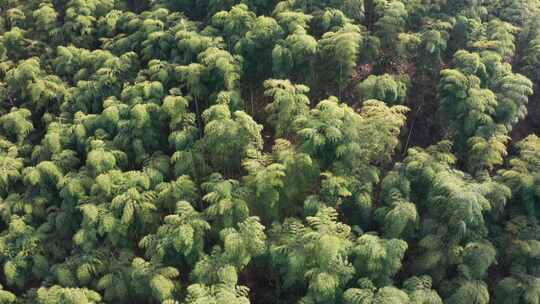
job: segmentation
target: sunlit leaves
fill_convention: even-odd
[[[43,276],[48,266],[48,262],[43,253],[41,245],[44,236],[31,226],[25,223],[21,218],[14,216],[9,220],[8,227],[0,236],[0,259],[2,262],[4,276],[8,285],[22,288],[33,278]]]
[[[0,116],[0,125],[6,134],[11,135],[18,143],[22,143],[34,128],[32,123],[30,120],[31,116],[31,112],[27,109],[24,108],[18,109],[14,107],[11,109],[10,113]]]
[[[0,38],[0,53],[4,54],[11,58],[19,58],[26,53],[25,49],[28,45],[25,38],[26,31],[17,27],[13,27],[10,31],[3,32],[3,34]]]
[[[344,104],[339,104],[335,97],[330,97],[329,99],[322,101],[314,108],[310,110],[309,115],[299,115],[295,122],[299,127],[298,135],[304,140],[303,144],[305,149],[314,155],[321,156],[324,160],[332,162],[337,161],[336,165],[343,166],[349,170],[354,170],[355,165],[366,165],[373,161],[389,157],[398,143],[397,137],[405,121],[405,113],[409,110],[404,106],[388,107],[382,102],[374,100],[366,101],[360,113],[356,113],[353,109]],[[371,141],[365,136],[368,132],[372,134],[379,134],[376,140]],[[387,119],[393,117],[392,121]]]
[[[246,304],[253,303],[442,304],[539,304],[540,249],[537,201],[540,197],[540,140],[532,134],[507,151],[507,144],[525,136],[535,127],[534,86],[540,61],[538,7],[532,0],[474,1],[312,0],[151,0],[145,1],[99,0],[41,1],[4,0],[0,2],[0,222],[1,303],[81,303]]]
[[[315,216],[306,218],[307,226],[295,219],[287,219],[283,224],[274,226],[272,232],[270,252],[274,263],[279,268],[284,280],[284,286],[289,287],[295,284],[308,285],[308,293],[306,297],[312,301],[331,301],[337,297],[338,293],[351,278],[354,272],[352,265],[347,261],[347,257],[353,245],[351,238],[351,231],[349,226],[336,221],[337,214],[334,208],[323,208]]]
[[[406,77],[402,77],[385,74],[380,76],[371,75],[357,86],[357,90],[362,99],[363,100],[374,99],[379,100],[391,105],[396,104],[402,104],[407,95],[408,84]]]
[[[374,235],[365,234],[358,238],[357,243],[353,250],[355,257],[355,266],[360,276],[366,277],[379,284],[384,285],[392,281],[392,278],[401,267],[401,262],[408,247],[405,241],[397,239],[389,239],[391,240],[382,239]]]
[[[280,202],[286,198],[281,197],[281,193],[285,185],[284,180],[286,174],[284,165],[279,163],[272,163],[272,159],[266,155],[259,154],[254,150],[248,151],[248,158],[243,161],[243,166],[249,174],[244,180],[246,186],[250,191],[250,199],[257,203],[252,203],[252,210],[260,210],[266,219],[276,218],[279,213],[284,206],[280,206]]]
[[[139,244],[142,248],[146,249],[146,255],[150,257],[154,261],[161,262],[165,259],[179,253],[192,260],[200,255],[203,250],[205,235],[210,228],[210,226],[198,211],[197,213],[188,202],[182,201],[177,203],[176,210],[174,214],[167,215],[164,219],[164,224],[160,226],[155,234],[148,235],[142,238]]]
[[[300,28],[283,40],[277,43],[272,52],[273,71],[278,75],[301,75],[304,73],[314,73],[313,66],[314,65],[318,48],[316,39],[307,33],[304,29]]]
[[[17,298],[14,294],[6,290],[2,290],[4,289],[2,288],[0,288],[0,301],[1,303],[10,304],[15,302]],[[1,287],[1,284],[0,286]]]
[[[23,164],[23,160],[18,154],[16,147],[9,145],[5,151],[0,152],[0,192],[3,197],[10,192],[10,188],[14,186],[16,182],[20,181],[22,177]]]
[[[190,285],[187,290],[188,293],[185,304],[217,304],[221,303],[240,304],[250,304],[248,297],[247,299],[248,288],[243,286],[237,286],[233,284],[226,284],[222,283],[216,285],[208,286],[201,284]]]
[[[231,51],[236,44],[249,30],[252,26],[257,16],[244,4],[240,4],[235,6],[234,6],[228,11],[222,11],[218,12],[212,16],[211,23],[214,27],[222,30],[224,36],[227,40],[229,47]]]
[[[351,288],[345,291],[343,295],[344,301],[347,304],[373,304],[377,303],[386,304],[394,303],[399,304],[406,304],[410,303],[409,296],[404,291],[392,286],[388,286],[378,289],[374,286],[372,282],[366,279],[361,279],[358,283],[360,288]]]
[[[499,173],[504,181],[511,187],[514,192],[514,195],[519,198],[520,205],[525,209],[528,214],[533,215],[537,214],[536,198],[540,194],[538,190],[538,184],[540,181],[538,174],[537,175],[540,156],[540,139],[535,135],[531,135],[526,138],[517,144],[517,146],[520,150],[519,156],[515,157],[510,160],[510,168],[501,170]]]
[[[377,1],[376,9],[380,17],[375,24],[375,29],[376,33],[381,39],[383,47],[388,48],[392,47],[396,42],[399,32],[404,30],[408,13],[405,8],[404,4],[400,1]]]
[[[502,57],[507,59],[512,57],[514,55],[515,47],[514,42],[515,38],[514,34],[518,31],[518,28],[509,23],[495,19],[491,20],[487,26],[487,39],[479,41],[473,44],[474,48],[482,50],[488,50],[493,51],[497,53]]]
[[[56,285],[49,288],[42,287],[37,290],[35,302],[41,304],[65,303],[68,304],[88,304],[99,303],[101,300],[101,296],[95,291],[89,289],[83,288],[64,288],[60,286]]]
[[[445,303],[454,304],[468,303],[483,304],[488,304],[490,300],[489,293],[486,284],[482,281],[469,281],[465,282],[458,287],[452,295],[452,296],[445,301]]]
[[[270,17],[261,16],[254,20],[250,29],[244,36],[235,46],[235,51],[242,55],[245,59],[244,71],[253,76],[257,76],[257,73],[265,72],[267,68],[265,64],[259,64],[261,58],[267,58],[267,63],[271,56],[272,49],[275,44],[283,35],[283,30],[277,22],[276,20]]]
[[[217,168],[221,168],[227,170],[238,167],[242,158],[245,154],[248,148],[261,149],[263,144],[261,134],[262,126],[256,123],[249,115],[242,111],[231,112],[226,104],[219,104],[211,107],[202,114],[206,124],[204,129],[205,133],[203,140],[205,143],[205,147],[208,152],[213,165]]]
[[[438,89],[440,106],[440,110],[450,122],[450,135],[454,140],[458,151],[466,160],[472,173],[485,169],[491,170],[494,165],[501,164],[506,153],[507,132],[526,112],[525,106],[532,91],[530,81],[520,74],[513,74],[501,61],[501,57],[497,55],[493,56],[488,53],[481,57],[475,53],[471,53],[461,50],[454,55],[455,69],[447,69],[442,71]],[[492,84],[483,79],[487,73],[494,74],[491,78]],[[481,88],[489,85],[489,89]]]
[[[342,27],[334,31],[326,32],[318,42],[319,46],[320,62],[323,68],[330,72],[325,73],[325,79],[337,84],[339,88],[338,93],[341,93],[341,88],[347,84],[355,67],[362,37],[358,26],[351,24],[347,24]]]
[[[48,3],[44,3],[39,6],[39,9],[35,10],[32,15],[35,20],[36,26],[41,30],[46,31],[50,31],[55,27],[58,14],[52,5]]]
[[[132,269],[131,275],[134,289],[138,295],[142,298],[150,297],[158,301],[163,301],[173,298],[178,287],[178,283],[175,279],[179,276],[179,272],[176,268],[168,266],[164,266],[158,263],[152,263],[136,256],[133,260],[131,265]]]
[[[536,81],[540,79],[540,74],[538,71],[538,66],[540,66],[540,32],[537,30],[538,26],[538,18],[533,18],[526,27],[522,34],[522,39],[525,44],[524,56],[523,60],[525,64],[524,70],[530,78]]]
[[[96,30],[97,18],[104,15],[114,8],[114,1],[108,0],[99,0],[85,1],[75,0],[69,2],[65,11],[66,17],[65,15],[66,20],[62,28],[66,35],[72,39],[71,40],[79,45],[88,47],[92,46],[95,41],[93,36]]]
[[[280,137],[289,135],[293,130],[294,122],[298,115],[306,114],[310,101],[306,94],[309,93],[309,87],[302,85],[294,84],[287,80],[273,80],[268,80],[264,83],[266,88],[265,95],[272,97],[273,101],[267,105],[265,109],[270,114],[269,121],[276,127],[276,135]]]
[[[54,102],[60,100],[65,92],[65,86],[58,77],[54,75],[47,75],[42,69],[39,58],[34,57],[29,59],[22,61],[14,68],[8,71],[6,75],[6,81],[8,85],[8,91],[12,94],[21,99],[19,103],[30,102],[31,109],[39,109],[48,106],[55,106]]]
[[[223,179],[221,175],[217,173],[215,173],[210,176],[209,180],[201,185],[206,192],[202,199],[210,205],[205,211],[209,218],[216,221],[214,225],[221,228],[226,227],[231,227],[235,224],[242,221],[247,218],[249,211],[247,204],[241,195],[238,181],[230,179],[230,180]]]

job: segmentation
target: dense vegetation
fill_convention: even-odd
[[[215,304],[284,303],[319,304],[540,304],[540,136],[540,107],[537,103],[540,89],[540,0],[13,0],[0,1],[0,303],[68,304],[111,303]]]

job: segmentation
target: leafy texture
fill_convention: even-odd
[[[538,136],[538,82],[540,78],[540,0],[49,0],[0,0],[0,303],[272,304],[540,304],[540,227],[538,223],[540,192],[540,140]]]

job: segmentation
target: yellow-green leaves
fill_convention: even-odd
[[[386,74],[379,76],[371,75],[357,86],[357,90],[362,100],[376,99],[391,105],[396,104],[402,104],[407,96],[408,81],[406,76],[397,76]]]
[[[92,290],[84,288],[64,288],[58,285],[55,285],[49,288],[42,287],[37,290],[35,301],[40,304],[67,303],[65,304],[90,304],[99,303],[101,300],[101,296],[96,292]]]
[[[138,245],[146,251],[146,255],[154,261],[161,262],[169,260],[173,260],[176,254],[181,254],[190,262],[194,262],[203,253],[205,236],[208,230],[210,230],[210,224],[204,218],[201,213],[197,212],[187,201],[179,201],[176,205],[176,210],[174,214],[167,215],[164,219],[164,223],[160,226],[155,234],[150,234],[142,238]]]
[[[392,281],[392,277],[398,272],[401,267],[403,257],[408,246],[405,241],[397,239],[382,239],[374,235],[366,234],[359,237],[353,250],[355,257],[355,265],[360,276],[368,278],[377,284],[384,285]]]
[[[518,143],[517,146],[520,150],[519,156],[515,157],[510,160],[510,168],[500,170],[499,174],[507,185],[511,187],[515,197],[519,198],[519,202],[529,215],[533,215],[537,214],[537,198],[540,194],[538,168],[540,157],[540,139],[535,135],[531,135]]]
[[[14,107],[9,113],[0,116],[0,125],[6,134],[11,135],[18,143],[22,143],[34,128],[32,123],[30,119],[32,114],[29,110],[24,108],[18,109]]]
[[[230,170],[239,166],[242,159],[249,148],[261,149],[263,144],[261,133],[263,127],[255,122],[252,117],[242,111],[231,112],[227,104],[219,104],[211,107],[203,113],[203,118],[206,123],[204,130],[205,134],[203,141],[210,160],[216,169]]]
[[[303,284],[308,283],[308,292],[304,300],[319,301],[334,301],[354,273],[354,269],[347,259],[353,245],[350,227],[337,221],[337,213],[335,209],[328,207],[320,209],[315,216],[306,218],[307,226],[292,218],[285,220],[284,223],[273,227],[270,250],[274,264],[279,268],[284,280],[284,286],[288,287],[298,283]]]
[[[332,32],[326,32],[318,42],[319,48],[320,63],[325,71],[324,79],[337,84],[339,88],[338,93],[341,94],[341,89],[348,83],[354,68],[356,67],[356,63],[362,37],[360,29],[358,26],[351,24],[347,24]]]
[[[294,122],[298,115],[303,115],[307,113],[310,101],[307,95],[309,92],[309,87],[304,85],[294,84],[287,80],[270,79],[264,82],[266,90],[265,95],[273,98],[272,102],[267,105],[265,109],[269,114],[269,121],[273,124],[276,129],[276,135],[279,137],[288,137],[294,130]]]
[[[43,71],[40,60],[36,56],[22,61],[20,61],[18,65],[10,70],[6,74],[6,81],[8,85],[8,91],[20,98],[20,103],[29,102],[29,108],[33,110],[41,109],[46,106],[58,106],[55,102],[61,99],[66,90],[65,85],[57,75],[49,75]]]

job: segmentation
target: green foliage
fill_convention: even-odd
[[[444,303],[436,291],[432,289],[432,281],[431,277],[427,276],[422,276],[418,277],[412,277],[406,280],[402,285],[409,295],[412,304],[441,304]]]
[[[491,180],[475,181],[461,172],[451,168],[455,162],[454,156],[450,153],[451,147],[448,142],[442,142],[425,150],[415,148],[410,150],[403,163],[398,163],[383,181],[382,198],[386,204],[410,206],[412,214],[411,218],[421,218],[419,234],[424,236],[418,241],[419,251],[414,261],[414,268],[432,274],[437,281],[447,276],[441,273],[447,267],[456,266],[461,276],[467,280],[482,279],[486,274],[487,270],[495,261],[496,252],[494,246],[485,239],[488,233],[487,222],[488,214],[496,214],[503,209],[511,194],[507,187]],[[400,225],[395,223],[387,224],[388,207],[383,207],[376,211],[383,225]],[[406,236],[414,232],[416,223],[412,221],[402,226],[398,226]],[[410,205],[410,201],[414,202],[416,208]]]
[[[300,30],[305,30],[309,29],[309,24],[313,17],[312,15],[305,14],[301,12],[289,11],[276,11],[276,18],[278,22],[282,27],[284,29],[290,34]]]
[[[222,90],[229,91],[233,91],[237,89],[238,81],[240,77],[239,60],[226,51],[214,47],[210,47],[198,55],[198,63],[193,63],[187,66],[177,66],[176,71],[185,84],[186,89],[192,97],[198,100],[212,96],[207,92],[218,92]]]
[[[538,280],[535,274],[538,268],[535,258],[538,254],[539,244],[537,234],[539,227],[536,218],[519,215],[514,217],[507,222],[504,228],[504,233],[502,234],[503,242],[501,242],[504,262],[510,264],[510,275],[500,280],[496,286],[497,290],[495,293],[495,303],[536,303],[539,295]]]
[[[135,188],[129,188],[127,191],[114,197],[111,202],[110,208],[112,209],[114,215],[120,222],[126,230],[130,228],[132,229],[136,228],[145,229],[146,225],[149,224],[155,223],[155,215],[156,207],[153,203],[153,193],[141,192]]]
[[[65,22],[62,28],[62,30],[68,38],[76,44],[87,47],[91,47],[95,42],[94,34],[96,30],[97,19],[105,15],[114,8],[114,1],[110,0],[75,1],[68,2],[65,12]]]
[[[218,285],[207,286],[199,284],[195,284],[188,287],[186,304],[200,304],[205,303],[212,304],[224,303],[239,304],[249,304],[250,302],[247,296],[249,289],[245,287],[226,284],[216,284]]]
[[[242,222],[237,224],[237,228],[226,228],[220,231],[220,237],[223,242],[223,258],[230,264],[241,270],[249,264],[252,258],[262,255],[266,250],[266,236],[264,232],[265,227],[259,223],[259,219],[256,217],[249,217]]]
[[[297,150],[295,146],[290,142],[282,139],[277,139],[273,148],[273,154],[274,158],[278,163],[283,165],[285,174],[283,178],[283,187],[280,194],[280,205],[283,214],[291,215],[296,214],[307,196],[312,190],[320,173],[319,167],[315,159],[307,154]]]
[[[132,291],[131,274],[132,273],[131,262],[133,258],[133,254],[127,251],[119,251],[117,256],[111,257],[109,267],[100,277],[96,285],[97,289],[104,294],[104,300],[109,301],[116,301],[122,303],[128,302],[131,300],[136,300],[136,294]]]
[[[10,188],[14,186],[16,182],[20,181],[22,178],[22,170],[24,166],[23,159],[19,157],[17,148],[7,141],[1,142],[3,150],[0,154],[0,192],[2,196],[8,195]]]
[[[372,185],[379,181],[379,170],[372,164],[385,162],[391,157],[398,142],[398,138],[401,128],[405,122],[405,113],[409,110],[402,106],[387,107],[382,101],[371,100],[365,101],[359,114],[345,104],[339,104],[335,96],[322,101],[306,115],[299,115],[295,122],[299,128],[298,134],[302,141],[302,148],[313,157],[321,160],[321,169],[330,168],[347,181],[340,184],[348,184],[348,191],[355,208],[360,212],[359,216],[364,218],[368,217],[372,203],[371,199]],[[335,207],[336,201],[326,201]]]
[[[432,23],[427,23],[421,33],[421,41],[417,49],[418,53],[416,61],[420,70],[430,75],[436,74],[440,71],[440,67],[443,62],[445,54],[449,44],[450,37],[454,37],[457,35],[450,35],[452,24],[448,22],[439,21]],[[460,22],[460,18],[455,23],[457,24]],[[458,34],[462,34],[461,29]],[[458,25],[454,25],[455,28]],[[459,18],[463,16],[458,16]]]
[[[451,297],[447,299],[445,303],[455,304],[468,303],[485,304],[489,303],[490,299],[489,293],[487,287],[485,283],[481,281],[468,281],[460,284]]]
[[[378,289],[374,286],[372,282],[366,279],[361,279],[358,283],[360,288],[351,288],[346,291],[343,296],[345,304],[362,304],[389,303],[406,304],[410,303],[409,295],[396,287],[388,286]]]
[[[315,62],[317,53],[317,42],[315,38],[307,33],[303,28],[299,27],[292,34],[288,35],[286,39],[280,41],[274,48],[272,52],[272,57],[273,69],[276,74],[281,76],[288,75],[295,77],[299,77],[308,78],[304,75],[314,72],[313,66]]]
[[[87,286],[96,278],[98,274],[103,272],[106,266],[106,262],[107,254],[103,251],[96,251],[98,250],[83,254],[74,255],[69,259],[60,264],[57,264],[52,267],[56,279],[58,283],[65,287]]]
[[[142,248],[146,249],[146,255],[156,261],[161,262],[167,257],[182,254],[189,261],[194,261],[203,251],[205,234],[210,229],[210,225],[205,220],[188,202],[182,201],[177,203],[175,214],[167,215],[164,219],[164,224],[159,227],[156,233],[148,235],[142,238],[139,244]]]
[[[379,15],[379,19],[375,22],[375,33],[381,40],[383,48],[389,48],[394,47],[400,32],[404,31],[408,14],[404,4],[400,1],[375,1],[376,5],[375,7],[377,15]]]
[[[266,252],[266,236],[264,232],[265,227],[261,225],[258,217],[250,217],[233,227],[225,228],[219,232],[220,239],[223,243],[223,246],[216,245],[212,249],[211,254],[202,256],[196,264],[191,274],[191,276],[196,283],[207,285],[213,285],[223,283],[235,285],[237,281],[237,274],[250,264],[252,259],[258,257]]]
[[[538,18],[533,17],[527,25],[525,29],[522,33],[521,39],[525,45],[524,46],[524,56],[523,54],[524,69],[528,77],[537,82],[540,78],[540,74],[538,71],[538,67],[540,63],[540,31],[537,30],[538,26]]]
[[[141,258],[135,257],[132,262],[132,268],[131,277],[132,275],[133,288],[136,294],[140,294],[141,298],[152,298],[161,302],[173,298],[178,287],[178,282],[173,280],[179,276],[179,272],[176,268],[168,266],[162,266],[161,264],[148,262]]]
[[[38,9],[33,12],[32,16],[35,20],[36,25],[40,31],[48,32],[51,34],[55,33],[50,31],[54,31],[56,26],[56,21],[59,13],[55,10],[54,6],[50,3],[41,3]]]
[[[223,35],[227,40],[230,49],[248,32],[256,18],[256,14],[249,10],[248,6],[244,4],[239,4],[234,6],[228,11],[222,11],[218,12],[212,16],[211,23],[213,27],[223,30]]]
[[[490,202],[486,197],[479,185],[472,184],[458,174],[439,172],[430,192],[428,198],[430,217],[435,222],[428,222],[424,223],[425,227],[431,231],[418,243],[426,251],[415,263],[421,268],[433,269],[436,263],[454,263],[455,255],[455,251],[454,246],[472,238],[480,238],[485,236],[487,232],[484,221],[483,213],[488,212],[492,208]],[[443,223],[447,229],[440,229],[437,232],[436,222]],[[489,259],[484,261],[489,263]],[[447,253],[441,254],[447,250]]]
[[[375,213],[377,220],[383,228],[384,236],[389,237],[398,237],[402,235],[410,235],[417,226],[419,217],[417,210],[416,205],[410,202],[411,188],[411,181],[407,178],[399,174],[400,164],[398,164],[396,170],[389,172],[383,180],[381,186],[381,198],[384,205],[377,209]],[[410,149],[409,154],[415,154]]]
[[[396,104],[403,104],[407,94],[408,85],[406,77],[402,77],[385,74],[380,76],[371,75],[365,80],[358,84],[357,89],[359,96],[360,94],[362,100],[376,99],[391,105]]]
[[[265,109],[270,115],[269,120],[274,126],[276,130],[276,136],[281,137],[287,137],[294,129],[294,122],[298,115],[302,115],[308,112],[310,100],[306,94],[310,92],[308,86],[292,84],[289,80],[268,80],[264,83],[266,90],[265,95],[273,98],[273,101],[267,105]]]
[[[281,39],[283,35],[283,30],[276,20],[272,17],[260,16],[254,20],[251,26],[242,39],[238,41],[235,46],[235,51],[243,56],[246,62],[244,69],[249,75],[256,77],[258,74],[263,73],[269,69],[267,62],[269,62],[272,55],[272,50],[277,41]],[[260,58],[266,58],[266,60],[260,60]]]
[[[392,281],[392,277],[398,272],[401,267],[401,262],[408,247],[405,241],[397,239],[389,239],[391,240],[381,239],[375,235],[365,234],[358,238],[357,243],[353,251],[355,255],[355,266],[360,276],[368,278],[376,284],[382,286],[386,285]]]
[[[533,20],[535,18],[533,16],[537,13],[539,9],[539,5],[536,1],[524,0],[514,1],[516,0],[506,0],[498,2],[492,4],[492,14],[499,16],[503,20],[507,22],[511,22],[512,24],[521,25],[529,20]]]
[[[501,164],[506,153],[507,132],[525,114],[528,95],[532,95],[532,83],[525,77],[508,71],[508,66],[501,62],[501,56],[483,52],[484,57],[462,50],[455,53],[454,58],[456,69],[446,69],[441,72],[441,77],[438,88],[440,106],[439,110],[446,116],[450,124],[450,136],[455,139],[456,147],[459,153],[465,153],[469,155],[467,160],[471,171],[490,169],[495,165]],[[493,73],[493,84],[482,80],[487,74]],[[486,89],[482,86],[491,86]]]
[[[464,15],[458,15],[453,25],[448,45],[449,49],[452,54],[461,49],[465,49],[469,47],[474,43],[482,39],[485,34],[485,30],[481,21],[477,18],[471,17]]]
[[[496,91],[499,105],[496,111],[496,118],[504,123],[507,128],[511,130],[513,126],[517,124],[520,120],[524,119],[527,114],[527,110],[528,96],[533,95],[533,83],[526,77],[519,74],[509,74],[498,79],[497,86],[493,89]]]
[[[0,116],[0,124],[4,130],[5,134],[8,134],[19,143],[22,143],[24,140],[34,128],[32,123],[29,119],[32,113],[28,110],[23,108],[22,109],[12,108],[10,113]]]
[[[299,115],[295,122],[299,128],[298,135],[304,140],[303,145],[305,150],[314,155],[331,163],[335,161],[349,170],[353,170],[356,166],[387,157],[391,154],[397,143],[397,137],[404,122],[405,118],[404,114],[409,110],[403,106],[388,107],[382,102],[374,100],[366,101],[360,113],[356,113],[352,108],[339,102],[334,96],[322,101],[306,115]],[[371,142],[363,135],[374,132],[380,134],[375,141]],[[393,119],[387,119],[390,115]]]
[[[25,34],[26,32],[18,27],[14,26],[11,30],[5,31],[1,37],[1,45],[2,43],[1,49],[1,53],[6,55],[9,58],[15,58],[17,59],[21,57],[21,55],[26,53],[24,49],[28,46],[25,40]]]
[[[3,288],[0,284],[0,303],[4,304],[8,304],[15,303],[15,302],[17,299],[17,297],[12,293],[3,289]]]
[[[540,193],[538,193],[538,186],[539,178],[537,174],[538,170],[537,166],[540,155],[540,139],[535,135],[530,135],[517,144],[517,146],[520,150],[519,156],[511,159],[510,162],[510,168],[501,170],[499,173],[501,177],[512,190],[522,206],[529,215],[534,216],[537,214],[536,198]]]
[[[492,19],[487,26],[486,40],[482,40],[474,43],[473,47],[480,50],[489,50],[498,53],[501,57],[506,58],[511,58],[514,54],[515,50],[515,46],[514,42],[515,38],[514,34],[518,31],[518,28],[509,23],[503,22],[496,19]]]
[[[360,28],[353,24],[346,24],[341,27],[331,32],[326,32],[318,42],[320,67],[323,71],[327,71],[324,75],[324,79],[330,82],[337,84],[338,88],[338,93],[341,94],[342,89],[349,81],[355,67],[362,39]]]
[[[214,173],[208,178],[210,179],[201,185],[201,186],[206,193],[203,198],[209,205],[205,211],[210,219],[215,219],[216,223],[216,228],[231,227],[237,223],[242,221],[248,217],[249,213],[249,209],[247,204],[241,194],[238,181],[231,179],[225,179],[218,173]]]
[[[115,155],[111,152],[105,151],[104,147],[104,143],[100,141],[96,141],[92,143],[93,149],[87,154],[86,165],[89,171],[94,177],[111,170],[116,168],[116,160]]]
[[[540,78],[540,5],[538,0],[429,0],[233,0],[0,0],[0,303],[192,303],[407,304],[540,304],[540,227],[538,220],[540,141],[534,134],[537,118],[535,86]]]
[[[280,197],[284,187],[284,180],[286,176],[286,168],[283,164],[271,162],[271,158],[260,154],[255,151],[250,151],[248,154],[248,159],[244,160],[243,166],[249,174],[245,177],[244,181],[246,186],[251,192],[250,202],[258,202],[251,207],[252,210],[261,210],[260,213],[263,214],[265,219],[270,219],[277,218],[279,214],[285,208],[279,204],[283,199]]]
[[[502,279],[497,286],[497,290],[495,296],[497,300],[496,303],[526,303],[528,304],[537,303],[540,295],[540,283],[536,277],[524,275],[517,278],[510,277]]]
[[[227,170],[238,168],[242,158],[250,148],[261,149],[263,144],[262,140],[261,133],[263,127],[255,122],[249,115],[242,111],[231,112],[226,104],[219,104],[211,107],[202,114],[206,124],[204,129],[205,135],[203,139],[205,147],[213,164],[217,168],[221,168]]]
[[[56,103],[65,91],[65,86],[58,76],[52,75],[47,75],[42,69],[39,58],[33,57],[20,62],[17,66],[7,71],[5,78],[8,88],[8,92],[18,98],[20,104],[28,104],[29,109],[38,110],[48,106],[53,107],[57,106]]]
[[[270,251],[274,263],[278,268],[283,278],[284,287],[291,287],[297,284],[308,287],[308,292],[305,300],[324,303],[334,301],[354,273],[354,269],[347,259],[353,245],[351,238],[351,230],[349,226],[336,221],[337,213],[334,208],[322,208],[315,217],[307,217],[307,226],[295,219],[286,219],[283,224],[274,226],[271,232],[272,237]]]
[[[183,175],[176,179],[169,182],[160,183],[156,188],[157,194],[157,203],[160,208],[168,210],[177,210],[178,206],[178,202],[183,201],[193,202],[197,201],[199,197],[198,192],[196,185],[189,176]]]
[[[43,277],[48,269],[48,263],[47,259],[43,254],[41,243],[44,239],[43,235],[32,227],[28,225],[19,217],[13,215],[8,224],[8,228],[1,233],[0,238],[0,256],[3,267],[3,274],[8,285],[22,289],[31,279]]]
[[[45,304],[59,303],[74,304],[86,304],[101,303],[101,296],[95,291],[87,289],[81,288],[64,288],[60,286],[56,285],[49,288],[42,287],[37,290],[35,299],[36,303]]]

